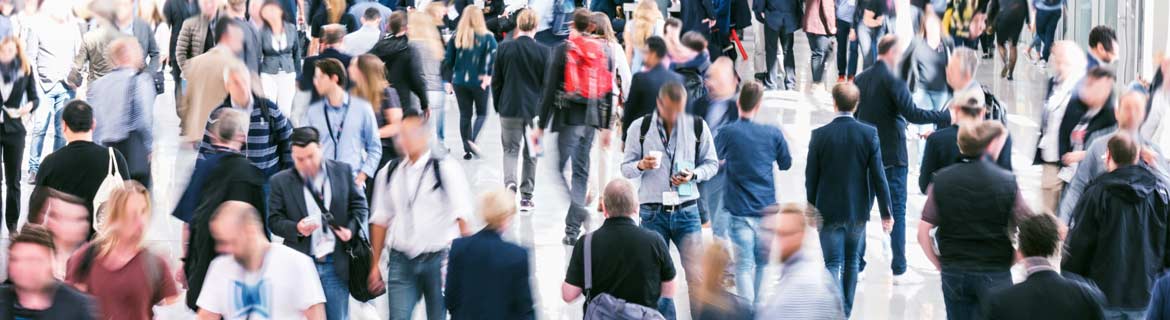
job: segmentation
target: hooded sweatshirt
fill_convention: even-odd
[[[413,99],[418,99],[421,110],[428,110],[427,88],[423,78],[424,74],[418,52],[411,47],[407,37],[388,34],[376,43],[369,53],[379,57],[384,63],[386,67],[386,77],[392,87],[396,89],[402,106],[411,106]]]
[[[1168,214],[1170,207],[1170,192],[1151,170],[1143,166],[1131,165],[1114,170],[1097,178],[1089,186],[1074,210],[1080,214],[1070,228],[1062,267],[1064,271],[1085,277],[1094,282],[1106,296],[1105,308],[1123,308],[1132,309],[1145,308],[1150,298],[1150,290],[1161,271],[1170,266],[1170,260],[1167,260]]]

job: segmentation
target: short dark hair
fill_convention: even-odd
[[[573,28],[579,32],[583,33],[588,32],[590,25],[592,25],[592,21],[591,12],[588,10],[583,8],[579,8],[574,10],[572,16]]]
[[[396,34],[401,33],[407,24],[407,14],[402,11],[394,11],[389,17],[387,23],[387,27],[388,31],[392,34]]]
[[[832,96],[834,104],[838,111],[845,112],[853,112],[856,108],[858,104],[860,96],[859,89],[854,84],[845,82],[835,85],[832,89]]]
[[[1019,251],[1026,257],[1049,257],[1054,255],[1061,243],[1059,231],[1059,225],[1055,218],[1048,214],[1037,214],[1024,218],[1018,225],[1018,233]]]
[[[343,39],[346,34],[346,30],[345,26],[338,24],[330,24],[328,25],[322,26],[320,41],[325,44],[337,44],[342,43]]]
[[[1095,47],[1100,43],[1106,51],[1114,51],[1113,45],[1118,40],[1115,31],[1110,27],[1103,25],[1099,25],[1090,30],[1088,41],[1090,49]]]
[[[40,224],[44,223],[45,205],[49,199],[56,199],[68,203],[88,208],[89,204],[81,197],[58,190],[51,187],[35,188],[29,200],[28,223],[33,224]]]
[[[304,147],[310,144],[319,143],[320,141],[319,131],[314,127],[307,126],[295,128],[290,135],[291,146]]]
[[[326,58],[317,61],[314,66],[326,76],[336,76],[338,79],[336,83],[340,86],[345,87],[348,83],[348,79],[345,66],[338,60],[334,58]]]
[[[960,152],[963,156],[972,157],[982,155],[993,141],[1006,133],[1006,129],[999,121],[985,121],[977,124],[967,125],[959,127],[958,136],[956,144],[958,145]]]
[[[217,43],[228,31],[229,27],[242,28],[237,23],[235,19],[227,17],[222,17],[217,19],[215,27],[213,33]]]
[[[705,36],[697,32],[693,31],[687,31],[681,38],[681,44],[692,50],[696,51],[700,53],[707,50],[708,42]]]
[[[94,118],[93,109],[91,105],[84,101],[80,100],[72,100],[67,103],[61,112],[61,118],[70,131],[77,132],[87,132],[93,130]]]
[[[658,36],[652,36],[644,42],[647,48],[647,52],[655,55],[656,57],[661,58],[666,56],[667,50],[666,45],[664,39]]]
[[[1087,77],[1095,80],[1105,78],[1116,80],[1116,73],[1111,69],[1107,67],[1099,66],[1095,66],[1087,71],[1086,76]]]
[[[682,24],[682,20],[672,17],[670,17],[665,21],[664,26],[667,27],[674,27],[681,28]]]
[[[45,226],[36,224],[25,224],[21,229],[19,233],[12,235],[10,240],[9,251],[17,244],[23,243],[37,245],[47,248],[54,253],[56,248],[54,243],[52,233]]]
[[[374,7],[371,7],[366,9],[363,13],[362,19],[369,21],[375,21],[381,19],[382,16],[380,10]]]
[[[878,43],[878,55],[884,55],[894,48],[895,48],[898,43],[898,39],[897,36],[891,34],[881,37]]]
[[[676,81],[669,81],[660,88],[658,92],[658,99],[665,99],[672,102],[686,102],[687,94],[683,85]]]
[[[738,101],[739,109],[745,112],[749,112],[755,110],[759,105],[763,97],[763,86],[755,80],[750,80],[741,87]]]
[[[1109,155],[1113,162],[1119,166],[1131,165],[1136,163],[1141,150],[1139,146],[1132,135],[1119,129],[1109,140],[1107,144]]]

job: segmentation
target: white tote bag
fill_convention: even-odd
[[[95,194],[93,202],[94,214],[93,221],[95,230],[102,231],[102,224],[104,217],[104,210],[103,206],[111,194],[114,190],[123,186],[124,180],[121,176],[117,163],[114,150],[111,146],[108,150],[108,162],[107,175],[100,185]]]

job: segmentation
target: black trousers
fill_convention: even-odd
[[[475,142],[486,120],[488,112],[488,93],[479,86],[454,86],[454,91],[460,111],[460,128],[463,145],[465,152],[469,152],[470,148],[469,144]],[[472,119],[473,115],[475,116],[474,125]]]
[[[20,214],[20,204],[21,190],[20,186],[21,176],[21,166],[23,162],[23,154],[25,146],[25,133],[4,133],[0,138],[0,156],[2,156],[4,180],[6,188],[5,193],[5,200],[4,213],[6,226],[10,232],[16,232],[16,227]],[[19,119],[9,119],[9,121],[19,121]]]
[[[127,138],[121,141],[112,143],[109,146],[119,151],[124,156],[128,168],[120,168],[123,172],[127,172],[131,179],[137,181],[149,189],[151,185],[151,174],[148,148],[146,145],[144,136],[140,133],[135,131],[128,134]]]
[[[783,88],[790,90],[796,90],[795,72],[795,57],[793,52],[794,38],[794,30],[774,30],[765,26],[765,47],[767,70],[767,75],[763,84],[769,88],[777,88],[776,79],[778,75],[777,64],[778,45],[783,47],[784,61],[784,70],[785,76]]]

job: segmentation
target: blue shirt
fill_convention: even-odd
[[[303,115],[300,123],[316,128],[319,132],[322,148],[325,158],[346,163],[352,168],[355,176],[362,172],[370,177],[374,176],[381,156],[381,142],[378,136],[378,129],[373,111],[370,103],[360,98],[345,94],[342,105],[338,106],[328,105],[328,98],[323,98],[319,101],[310,105]]]
[[[786,170],[791,167],[792,161],[785,138],[778,127],[755,123],[745,119],[722,126],[720,134],[715,137],[715,144],[718,149],[717,153],[723,157],[724,162],[721,170],[726,176],[727,180],[724,197],[724,206],[733,215],[759,217],[765,207],[776,203],[775,192],[775,185],[772,169],[773,162],[777,163],[780,170]]]

